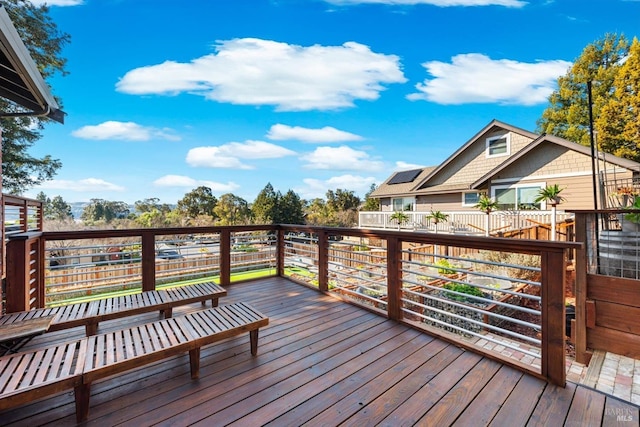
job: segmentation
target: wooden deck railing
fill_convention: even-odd
[[[13,236],[9,247],[11,260],[16,266],[7,277],[7,308],[17,311],[44,306],[46,282],[59,272],[59,267],[51,269],[51,242],[90,242],[93,246],[102,240],[102,252],[107,247],[128,245],[128,254],[135,250],[135,257],[125,260],[127,268],[118,267],[119,259],[112,260],[119,270],[139,269],[139,290],[154,290],[159,278],[159,264],[166,261],[158,259],[158,242],[167,241],[168,236],[186,237],[191,241],[207,238],[212,248],[216,248],[215,259],[210,275],[223,286],[230,284],[233,276],[242,271],[268,267],[267,274],[284,276],[323,292],[327,292],[398,321],[429,332],[488,355],[557,384],[565,383],[564,275],[567,251],[581,246],[573,243],[388,231],[282,225],[175,228],[122,230],[98,230],[74,232],[48,232]],[[520,337],[520,333],[496,326],[486,319],[497,318],[509,321],[509,311],[497,313],[458,302],[474,298],[485,301],[489,294],[501,294],[494,304],[529,313],[537,313],[535,321],[513,320],[518,324],[530,327],[538,333],[527,339],[536,343],[540,366],[514,361],[493,350],[487,350],[476,344],[485,330],[500,335]],[[450,305],[481,316],[469,322],[480,328],[466,330],[464,324],[442,326],[449,318],[465,320],[459,311],[452,314],[442,311],[443,292],[458,296]],[[510,290],[495,289],[471,280],[472,276],[497,278],[506,277],[516,286]],[[527,267],[512,261],[496,261],[488,255],[500,253],[528,255],[536,258],[536,265]],[[478,297],[470,297],[457,291],[440,291],[443,280],[478,288],[484,292]],[[524,269],[534,273],[535,278],[511,278],[507,272]],[[252,261],[244,255],[234,258],[233,254],[248,247],[259,254]],[[190,259],[186,258],[175,269],[177,275]],[[449,267],[439,270],[442,260],[453,262]],[[529,307],[520,307],[520,301],[531,300]],[[466,267],[453,261],[470,262]],[[534,289],[534,294],[526,293],[525,288]],[[461,335],[474,337],[474,343]],[[98,282],[89,278],[87,283]]]

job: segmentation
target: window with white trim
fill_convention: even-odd
[[[534,183],[536,184],[531,184],[511,186],[497,186],[492,189],[492,196],[498,203],[500,210],[532,210],[541,209],[542,207],[540,202],[535,203],[535,200],[538,196],[540,189],[544,188],[544,184]]]
[[[474,206],[478,203],[480,196],[481,193],[477,192],[467,192],[462,194],[462,206]]]
[[[411,197],[407,197],[403,198],[394,198],[392,199],[392,203],[393,211],[413,211],[414,205],[414,201],[415,199]]]
[[[507,156],[510,154],[510,134],[507,134],[490,137],[486,139],[486,157],[488,158],[492,157]]]

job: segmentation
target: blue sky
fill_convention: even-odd
[[[618,0],[350,0],[48,0],[54,21],[73,38],[62,54],[68,58],[68,75],[50,80],[54,93],[63,99],[66,125],[48,124],[32,154],[50,154],[64,164],[54,180],[28,192],[29,197],[42,190],[50,197],[60,195],[68,202],[81,202],[96,198],[132,203],[151,196],[172,204],[199,185],[207,185],[218,196],[229,191],[251,202],[268,181],[283,193],[292,188],[303,198],[323,197],[328,189],[350,189],[362,197],[372,183],[380,184],[392,171],[439,164],[494,118],[533,132],[556,82],[585,47],[608,32],[624,33],[629,39],[640,34],[640,1]]]

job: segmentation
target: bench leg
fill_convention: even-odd
[[[172,307],[166,307],[160,311],[161,315],[163,315],[165,319],[171,318],[172,316]]]
[[[213,297],[211,301],[212,303],[212,307],[217,307],[219,302],[219,300],[216,296],[214,299]]]
[[[92,336],[97,334],[98,322],[91,322],[87,324],[86,325],[85,327],[86,331],[86,336]]]
[[[88,416],[89,409],[90,393],[91,384],[82,384],[75,387],[74,392],[75,396],[76,416],[77,422],[80,423],[87,420]]]
[[[256,329],[250,331],[250,339],[251,353],[254,357],[255,356],[257,355],[258,341],[258,329]]]
[[[199,377],[200,357],[200,347],[199,347],[189,351],[190,364],[191,376],[192,379],[198,379]]]

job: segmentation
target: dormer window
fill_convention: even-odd
[[[510,154],[510,139],[509,134],[502,135],[490,137],[486,139],[486,157],[488,158],[492,157],[507,156]]]

